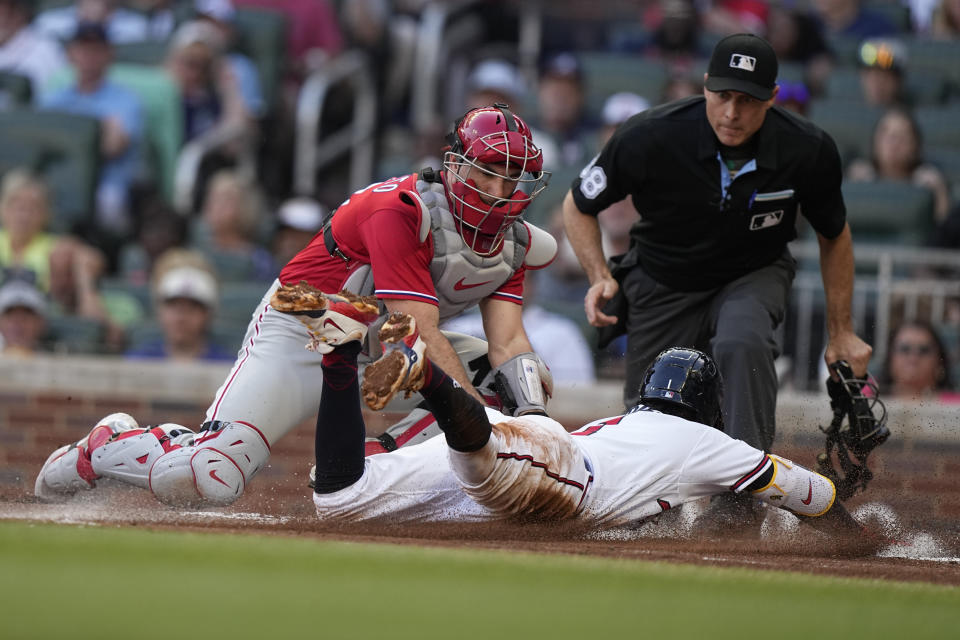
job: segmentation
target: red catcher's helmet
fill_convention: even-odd
[[[522,119],[514,115],[505,104],[498,103],[493,106],[473,109],[456,122],[447,139],[450,146],[445,155],[444,167],[447,171],[448,188],[452,201],[452,213],[464,242],[478,255],[489,256],[499,252],[506,230],[519,218],[526,207],[547,185],[550,173],[542,170],[542,152],[533,142],[530,129]],[[489,184],[490,178],[502,180],[514,186],[513,194],[507,197],[482,190],[478,183]]]

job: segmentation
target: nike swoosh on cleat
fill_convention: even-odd
[[[329,318],[326,318],[321,326],[325,327],[328,325],[332,325],[338,330],[345,333],[345,332],[333,319]]]
[[[492,281],[487,281],[476,283],[464,283],[465,278],[462,278],[454,284],[454,290],[460,291],[469,289],[485,285],[490,283]]]
[[[812,499],[812,481],[808,479],[808,495],[806,499],[800,501],[805,505],[809,505]]]
[[[217,473],[216,469],[209,471],[209,476],[216,481],[224,485],[225,486],[229,487],[229,485],[220,478],[217,474]]]

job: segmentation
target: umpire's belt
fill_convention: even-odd
[[[345,262],[349,262],[350,258],[341,251],[337,245],[332,232],[332,223],[333,215],[331,214],[326,219],[322,227],[322,232],[325,246],[329,254],[334,257],[342,260]]]

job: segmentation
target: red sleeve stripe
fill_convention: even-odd
[[[524,454],[502,452],[497,454],[497,459],[511,459],[530,462],[532,467],[543,469],[545,474],[548,477],[555,480],[559,483],[572,486],[583,491],[585,487],[580,483],[570,479],[563,477],[556,473],[549,470],[546,463],[534,460],[532,456]]]
[[[504,300],[512,302],[519,304],[523,304],[523,297],[518,295],[501,292],[499,291],[493,293],[489,296],[490,298]]]
[[[757,477],[763,474],[772,463],[768,455],[764,455],[759,464],[752,470],[741,478],[729,488],[736,492],[741,488],[750,484],[751,481]]]
[[[411,300],[430,303],[435,305],[439,305],[439,299],[435,296],[429,295],[414,291],[380,289],[376,289],[375,294],[378,298],[401,299]]]

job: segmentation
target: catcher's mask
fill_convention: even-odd
[[[641,400],[643,404],[663,412],[697,422],[723,430],[721,407],[723,395],[723,384],[721,375],[714,361],[706,354],[696,349],[672,347],[661,352],[646,371],[640,391]]]
[[[448,190],[451,200],[451,211],[464,242],[477,254],[483,256],[494,255],[500,250],[506,231],[521,215],[524,210],[547,185],[550,173],[542,170],[542,152],[533,142],[529,127],[504,104],[496,102],[493,106],[473,109],[456,122],[447,137],[449,147],[445,149],[444,168],[447,172]]]

